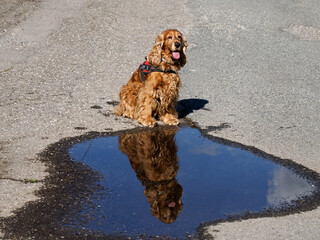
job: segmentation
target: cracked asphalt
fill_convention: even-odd
[[[135,0],[131,1],[75,0],[12,1],[2,0],[0,4],[0,211],[0,219],[11,216],[28,202],[40,199],[35,193],[41,188],[43,179],[48,175],[47,166],[39,160],[39,154],[52,144],[63,138],[77,136],[91,131],[104,132],[136,128],[137,123],[128,119],[118,118],[112,114],[114,101],[118,101],[118,92],[151,49],[157,34],[168,28],[178,28],[187,38],[190,45],[187,52],[188,62],[180,74],[183,83],[180,100],[197,99],[206,105],[184,114],[210,135],[253,147],[272,155],[285,159],[289,159],[316,172],[320,172],[319,152],[320,146],[320,4],[318,0],[293,1],[287,0],[256,1],[244,0],[154,1]],[[320,209],[279,217],[265,217],[207,226],[205,230],[208,237],[219,239],[319,239]],[[0,223],[0,239],[4,233]]]

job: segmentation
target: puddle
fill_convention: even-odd
[[[139,128],[125,131],[101,133],[93,132],[77,137],[63,139],[49,146],[39,157],[48,165],[49,176],[45,179],[44,186],[37,194],[41,200],[29,203],[9,218],[0,218],[3,234],[2,239],[150,239],[205,239],[204,226],[221,222],[260,217],[279,216],[315,209],[320,205],[319,182],[319,174],[289,160],[280,159],[255,149],[205,135],[205,130],[200,131],[189,127],[158,127],[154,129]]]
[[[86,223],[80,226],[83,229],[106,234],[128,234],[132,236],[142,234],[148,236],[195,237],[200,223],[225,219],[229,216],[263,212],[274,210],[278,211],[293,208],[300,202],[311,196],[319,189],[304,177],[300,176],[292,167],[286,167],[242,149],[221,144],[208,139],[202,136],[198,129],[188,128],[160,128],[151,130],[147,129],[116,136],[102,136],[75,144],[69,150],[69,154],[73,159],[84,163],[101,174],[100,184],[104,186],[106,192],[102,197],[93,199],[93,205],[98,209],[93,213],[89,210],[79,211],[78,215],[90,215]]]

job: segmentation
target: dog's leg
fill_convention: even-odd
[[[138,97],[138,98],[135,115],[135,120],[136,118],[138,122],[145,126],[153,127],[156,123],[156,119],[152,117],[153,105],[154,105],[153,101],[153,97],[148,94],[141,92]]]
[[[166,124],[171,125],[178,125],[179,123],[178,116],[175,110],[174,104],[170,104],[168,107],[167,111],[162,115],[160,116],[160,120]]]

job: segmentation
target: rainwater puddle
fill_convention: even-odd
[[[102,176],[100,184],[106,189],[104,196],[92,200],[96,210],[92,212],[84,209],[77,214],[82,215],[90,215],[84,224],[74,223],[70,224],[79,226],[92,232],[99,232],[103,234],[127,234],[131,236],[145,234],[145,236],[168,236],[182,238],[197,233],[197,229],[200,223],[224,219],[231,215],[241,215],[247,213],[257,213],[272,209],[284,209],[294,207],[300,200],[312,195],[318,189],[307,180],[299,175],[295,171],[258,156],[249,151],[217,143],[202,136],[199,130],[190,127],[182,128],[168,128],[146,129],[116,136],[103,136],[75,144],[69,150],[69,154],[74,160],[83,162],[91,168],[98,171]]]

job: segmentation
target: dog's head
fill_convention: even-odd
[[[179,65],[179,67],[183,67],[187,61],[186,55],[186,51],[188,44],[186,38],[178,30],[172,29],[168,29],[156,37],[155,44],[152,49],[147,58],[148,60],[153,66],[158,67],[160,66],[161,62],[165,62],[174,65]]]

